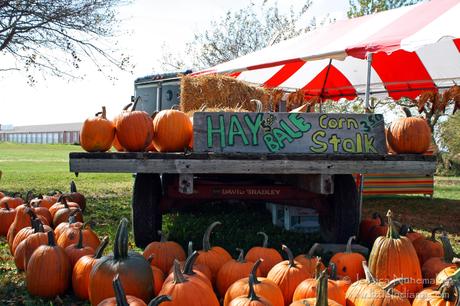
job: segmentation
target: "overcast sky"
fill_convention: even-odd
[[[27,83],[25,76],[19,72],[5,73],[0,74],[0,124],[27,125],[74,122],[80,122],[97,112],[102,105],[107,106],[109,118],[118,113],[129,100],[133,92],[133,83],[135,78],[155,72],[154,67],[158,67],[158,59],[161,55],[161,47],[164,42],[171,48],[183,51],[186,42],[191,40],[195,32],[204,30],[212,20],[218,20],[229,10],[235,10],[247,6],[248,0],[172,0],[164,1],[142,0],[134,0],[132,4],[121,8],[119,13],[123,20],[120,26],[121,30],[130,34],[120,38],[120,48],[126,51],[131,57],[131,62],[136,66],[134,74],[123,72],[117,72],[118,81],[111,81],[92,69],[88,69],[87,77],[83,80],[68,81],[48,76],[46,80],[38,78],[38,84],[31,88]],[[348,7],[348,0],[313,0],[313,4],[308,13],[307,19],[315,16],[319,21],[328,14],[332,17],[339,19],[346,18],[346,11]],[[278,4],[281,9],[286,10],[291,6],[298,7],[305,1],[299,0],[279,0]]]

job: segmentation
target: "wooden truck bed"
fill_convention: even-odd
[[[348,174],[359,173],[363,174],[372,173],[405,173],[429,175],[435,173],[435,156],[415,154],[400,154],[396,155],[378,154],[272,154],[246,153],[150,153],[144,152],[124,153],[120,152],[100,153],[69,153],[70,172],[143,173],[216,174]]]

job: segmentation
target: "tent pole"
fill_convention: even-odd
[[[367,56],[367,65],[368,63],[367,70],[367,79],[366,83],[365,100],[365,111],[366,113],[369,112],[369,108],[370,92],[371,73],[372,69],[372,61],[373,53],[368,53]]]
[[[328,77],[330,70],[332,62],[332,58],[330,59],[328,64],[326,73],[322,88],[319,96],[320,99],[319,112],[322,113],[322,98],[325,88]]]

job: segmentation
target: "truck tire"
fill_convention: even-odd
[[[135,178],[133,190],[132,203],[132,220],[135,244],[141,248],[145,248],[150,242],[158,240],[158,230],[161,230],[162,222],[162,215],[159,208],[160,200],[162,196],[162,191],[160,175],[147,173],[137,173]]]
[[[359,227],[360,209],[360,199],[355,181],[352,175],[347,174],[345,175],[334,175],[334,193],[327,197],[323,204],[326,206],[319,218],[321,237],[325,242],[334,243],[346,243],[350,236],[357,235]]]

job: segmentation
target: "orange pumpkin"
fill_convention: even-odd
[[[65,248],[65,251],[70,261],[71,266],[72,270],[75,264],[81,257],[92,254],[94,253],[94,249],[92,247],[84,245],[83,243],[83,239],[82,228],[79,228],[78,242],[70,245]]]
[[[144,111],[136,111],[134,110],[139,100],[139,96],[131,110],[127,110],[121,113],[119,118],[117,119],[116,128],[116,133],[118,140],[122,147],[131,152],[145,151],[145,150],[151,142],[153,137],[154,132],[151,117]]]
[[[193,269],[193,267],[198,256],[199,255],[197,251],[194,251],[187,259],[185,262],[183,270],[181,272],[189,279],[198,279],[205,283],[211,288],[213,287],[211,282],[209,278],[205,275],[199,271]],[[165,279],[164,283],[174,281],[174,274],[173,272],[169,274],[169,276]],[[180,267],[180,262],[179,265]]]
[[[307,272],[307,278],[312,278],[316,275],[317,264],[320,263],[320,268],[322,271],[325,267],[321,261],[321,258],[317,256],[313,256],[320,244],[316,243],[315,243],[309,250],[307,254],[301,254],[295,257],[295,261],[297,261],[301,264],[303,265]]]
[[[76,224],[82,224],[78,222],[73,225],[66,227],[64,231],[60,234],[57,240],[57,244],[63,248],[65,248],[72,244],[78,243],[80,227],[82,228],[83,240],[83,244],[92,248],[95,249],[100,245],[100,240],[96,233],[91,229],[90,223],[85,223],[80,226]]]
[[[20,243],[30,236],[31,235],[39,231],[40,227],[39,228],[40,223],[44,229],[45,232],[52,231],[52,230],[49,226],[45,225],[42,224],[42,221],[35,216],[31,216],[31,226],[28,226],[23,228],[19,231],[15,237],[11,246],[12,254],[15,254],[16,249]]]
[[[86,200],[85,196],[81,193],[77,191],[77,188],[75,182],[72,180],[70,183],[70,193],[66,193],[65,196],[68,200],[68,201],[77,203],[78,204],[80,209],[84,212],[86,208]]]
[[[158,231],[161,237],[159,243],[158,241],[152,242],[146,246],[144,250],[143,255],[147,260],[151,255],[155,255],[153,259],[151,264],[161,269],[164,274],[168,273],[175,259],[184,261],[186,257],[185,252],[181,245],[176,242],[171,241],[167,241],[167,237],[160,231]]]
[[[14,259],[16,267],[20,270],[25,270],[28,262],[33,252],[38,246],[47,244],[48,241],[47,234],[44,229],[43,224],[36,219],[32,221],[34,232],[26,238],[19,243],[15,250],[14,255]]]
[[[14,209],[23,204],[24,204],[24,200],[21,197],[17,196],[12,197],[6,196],[0,199],[0,207],[5,208],[7,203],[9,207]]]
[[[351,236],[348,241],[345,252],[341,252],[334,255],[329,261],[336,265],[337,273],[338,277],[349,277],[353,282],[358,280],[364,278],[364,271],[362,267],[362,261],[366,260],[362,254],[358,253],[353,253],[351,247],[351,242],[357,237]]]
[[[442,257],[433,257],[427,260],[422,266],[422,274],[425,280],[425,283],[433,285],[435,284],[436,277],[439,272],[446,268],[451,267],[457,267],[452,262],[454,257],[454,253],[451,244],[445,232],[440,237],[443,246],[444,252],[443,250],[444,256]]]
[[[16,213],[15,209],[10,208],[8,204],[9,203],[5,203],[5,208],[1,207],[0,210],[0,236],[6,236],[8,232],[9,228],[14,221]]]
[[[92,269],[101,257],[102,257],[104,250],[107,246],[109,242],[108,237],[104,237],[98,247],[95,251],[93,255],[86,255],[82,257],[75,263],[72,274],[72,285],[74,294],[79,298],[83,300],[89,300],[89,287],[90,273]]]
[[[230,286],[236,281],[243,278],[251,272],[254,262],[246,261],[244,257],[244,249],[236,249],[240,252],[237,260],[232,259],[224,264],[219,270],[217,275],[216,284],[217,290],[219,294],[223,297]],[[256,273],[259,277],[261,273],[257,271]]]
[[[343,295],[344,297],[349,287],[351,286],[352,282],[348,276],[342,277],[337,277],[336,269],[336,265],[335,264],[330,262],[329,265],[330,275],[330,279],[334,281],[336,285],[340,288],[343,293]]]
[[[460,259],[458,258],[454,258],[452,261],[452,263],[456,266],[452,266],[445,268],[439,272],[437,276],[436,277],[436,285],[441,285],[447,278],[451,276],[459,269],[460,269]]]
[[[71,215],[70,215],[68,219],[68,222],[63,222],[56,226],[54,230],[56,240],[58,240],[59,239],[61,234],[66,230],[71,227],[77,228],[77,229],[83,226],[83,223],[81,222],[77,222],[75,216]]]
[[[106,298],[97,305],[100,306],[146,306],[146,303],[142,300],[134,296],[130,295],[126,295],[118,275],[118,273],[113,280],[113,288],[115,295],[115,297]]]
[[[157,296],[161,289],[165,280],[164,274],[161,269],[151,264],[154,257],[154,255],[152,255],[147,259],[151,266],[152,271],[153,281],[154,295]]]
[[[49,209],[41,205],[42,201],[38,201],[33,204],[30,204],[31,207],[33,207],[34,212],[37,216],[41,216],[45,219],[46,219],[47,224],[51,225],[53,221],[51,214],[49,211]]]
[[[413,242],[418,239],[420,238],[424,238],[423,234],[422,234],[418,232],[414,231],[412,227],[403,224],[400,230],[400,234],[407,237],[411,242]]]
[[[409,110],[404,108],[407,117],[398,119],[392,122],[389,126],[387,136],[390,147],[397,153],[424,153],[430,146],[432,137],[431,130],[427,123],[426,119],[422,118],[411,117]]]
[[[70,211],[72,212],[76,209],[80,209],[80,206],[76,203],[68,200],[66,195],[60,195],[59,198],[56,203],[52,205],[49,209],[49,211],[54,220],[55,215],[60,209],[67,208],[74,208]],[[77,219],[81,221],[80,219],[82,218],[78,217]],[[76,212],[70,214],[77,214],[77,212]],[[68,218],[63,221],[64,222],[68,220]],[[55,224],[56,227],[59,224]]]
[[[11,254],[14,255],[14,253],[12,247],[14,239],[17,234],[22,228],[26,227],[31,226],[31,208],[27,205],[22,205],[18,206],[15,210],[16,211],[15,218],[8,230],[7,237],[7,239]]]
[[[115,127],[116,127],[118,121],[121,117],[124,112],[128,111],[128,109],[134,104],[131,102],[125,106],[122,110],[122,112],[114,117],[112,121]],[[126,151],[123,147],[118,140],[117,134],[115,133],[113,144],[112,144],[115,149],[120,152]]]
[[[196,263],[196,259],[194,259],[193,262],[193,271],[198,271],[202,273],[210,280],[212,279],[212,273],[209,267],[203,264]],[[194,252],[193,247],[193,242],[191,241],[190,240],[188,244],[187,259],[191,258],[191,256]],[[185,264],[187,260],[185,261],[180,261],[180,266],[183,271]],[[170,268],[169,274],[173,273],[173,267]]]
[[[224,299],[223,306],[227,306],[231,301],[237,297],[247,295],[249,294],[249,280],[252,279],[253,288],[256,294],[265,298],[270,301],[273,306],[284,306],[284,298],[280,288],[272,281],[266,278],[262,277],[258,278],[256,272],[263,260],[264,259],[258,259],[254,264],[250,273],[249,277],[243,278],[233,283],[228,289],[225,295]]]
[[[54,234],[51,230],[48,234],[48,244],[40,246],[34,251],[28,263],[26,271],[26,284],[28,292],[32,295],[47,298],[53,298],[66,292],[70,284],[71,270],[69,261],[63,249],[55,244],[54,238]]]
[[[289,305],[292,306],[312,305],[318,306],[335,306],[346,305],[338,303],[334,300],[328,299],[328,280],[326,270],[322,271],[317,280],[315,296],[317,296],[313,298],[309,298],[295,301]]]
[[[436,240],[436,232],[442,230],[442,228],[434,228],[431,233],[431,237],[427,238],[421,238],[413,241],[413,245],[416,251],[419,261],[422,266],[427,260],[433,257],[444,257],[444,252],[443,248],[442,243]]]
[[[392,212],[389,210],[387,215],[389,224],[387,236],[382,236],[376,239],[369,257],[369,267],[371,272],[377,279],[390,281],[396,278],[409,278],[411,282],[403,285],[399,285],[400,291],[407,296],[413,296],[423,288],[422,283],[422,278],[420,265],[414,247],[408,238],[400,236],[394,229],[392,222]]]
[[[230,301],[229,306],[273,306],[273,305],[270,300],[269,300],[262,296],[258,296],[254,288],[254,278],[250,278],[249,281],[249,290],[248,294],[237,297],[234,299]]]
[[[196,261],[197,263],[206,265],[210,268],[212,275],[212,281],[216,278],[219,270],[224,264],[232,259],[231,255],[223,248],[218,246],[211,247],[210,240],[210,236],[212,231],[216,226],[221,224],[218,220],[209,226],[205,232],[203,238],[203,249],[199,251],[199,255]]]
[[[370,218],[363,219],[360,223],[359,230],[359,241],[367,243],[367,241],[369,241],[368,235],[370,230],[373,226],[378,225],[381,223],[381,217],[379,213],[378,212],[374,212]]]
[[[216,296],[208,284],[197,278],[191,278],[184,275],[181,273],[179,262],[175,259],[174,264],[173,281],[165,282],[162,289],[158,295],[166,295],[170,296],[172,301],[168,303],[169,305],[180,306],[186,305],[189,306],[199,306],[203,305],[212,306],[220,306],[219,302]]]
[[[256,262],[259,258],[263,259],[263,260],[259,267],[261,276],[266,276],[271,268],[275,265],[283,260],[282,256],[276,249],[268,247],[268,235],[263,232],[256,233],[263,236],[264,238],[262,246],[260,248],[259,246],[253,247],[246,253],[245,259],[252,262]]]
[[[288,260],[283,261],[275,265],[269,272],[266,279],[269,279],[279,286],[283,294],[285,305],[287,305],[292,302],[293,293],[299,284],[305,279],[309,277],[309,271],[301,264],[297,261],[294,260],[294,256],[290,250],[287,246],[283,245],[282,248],[288,255]]]
[[[438,288],[434,287],[428,288],[418,293],[413,302],[411,306],[430,306],[434,305],[439,306],[455,306],[459,305],[460,301],[460,292],[458,288],[458,285],[460,281],[460,268],[449,279],[444,281]],[[457,285],[457,289],[455,288]]]
[[[315,298],[317,293],[317,287],[319,283],[319,277],[321,276],[320,263],[318,263],[315,278],[309,278],[302,281],[296,288],[293,294],[292,300],[295,301],[311,298]],[[336,302],[340,303],[341,305],[345,305],[345,294],[341,288],[337,285],[335,281],[328,279],[327,284],[327,298]]]
[[[86,119],[83,124],[80,131],[80,144],[83,149],[88,152],[103,152],[107,151],[111,148],[112,144],[115,134],[115,127],[113,123],[106,118],[106,109],[104,105],[102,108],[102,112],[98,112],[94,117]]]
[[[49,210],[53,204],[54,205],[57,201],[58,197],[54,196],[40,195],[39,196],[31,200],[30,203],[31,206],[34,207],[38,206],[47,208]]]
[[[172,109],[170,110],[163,110],[158,113],[153,120],[154,135],[153,142],[155,147],[158,152],[168,152],[183,151],[189,146],[193,133],[193,126],[188,116],[184,112]]]

